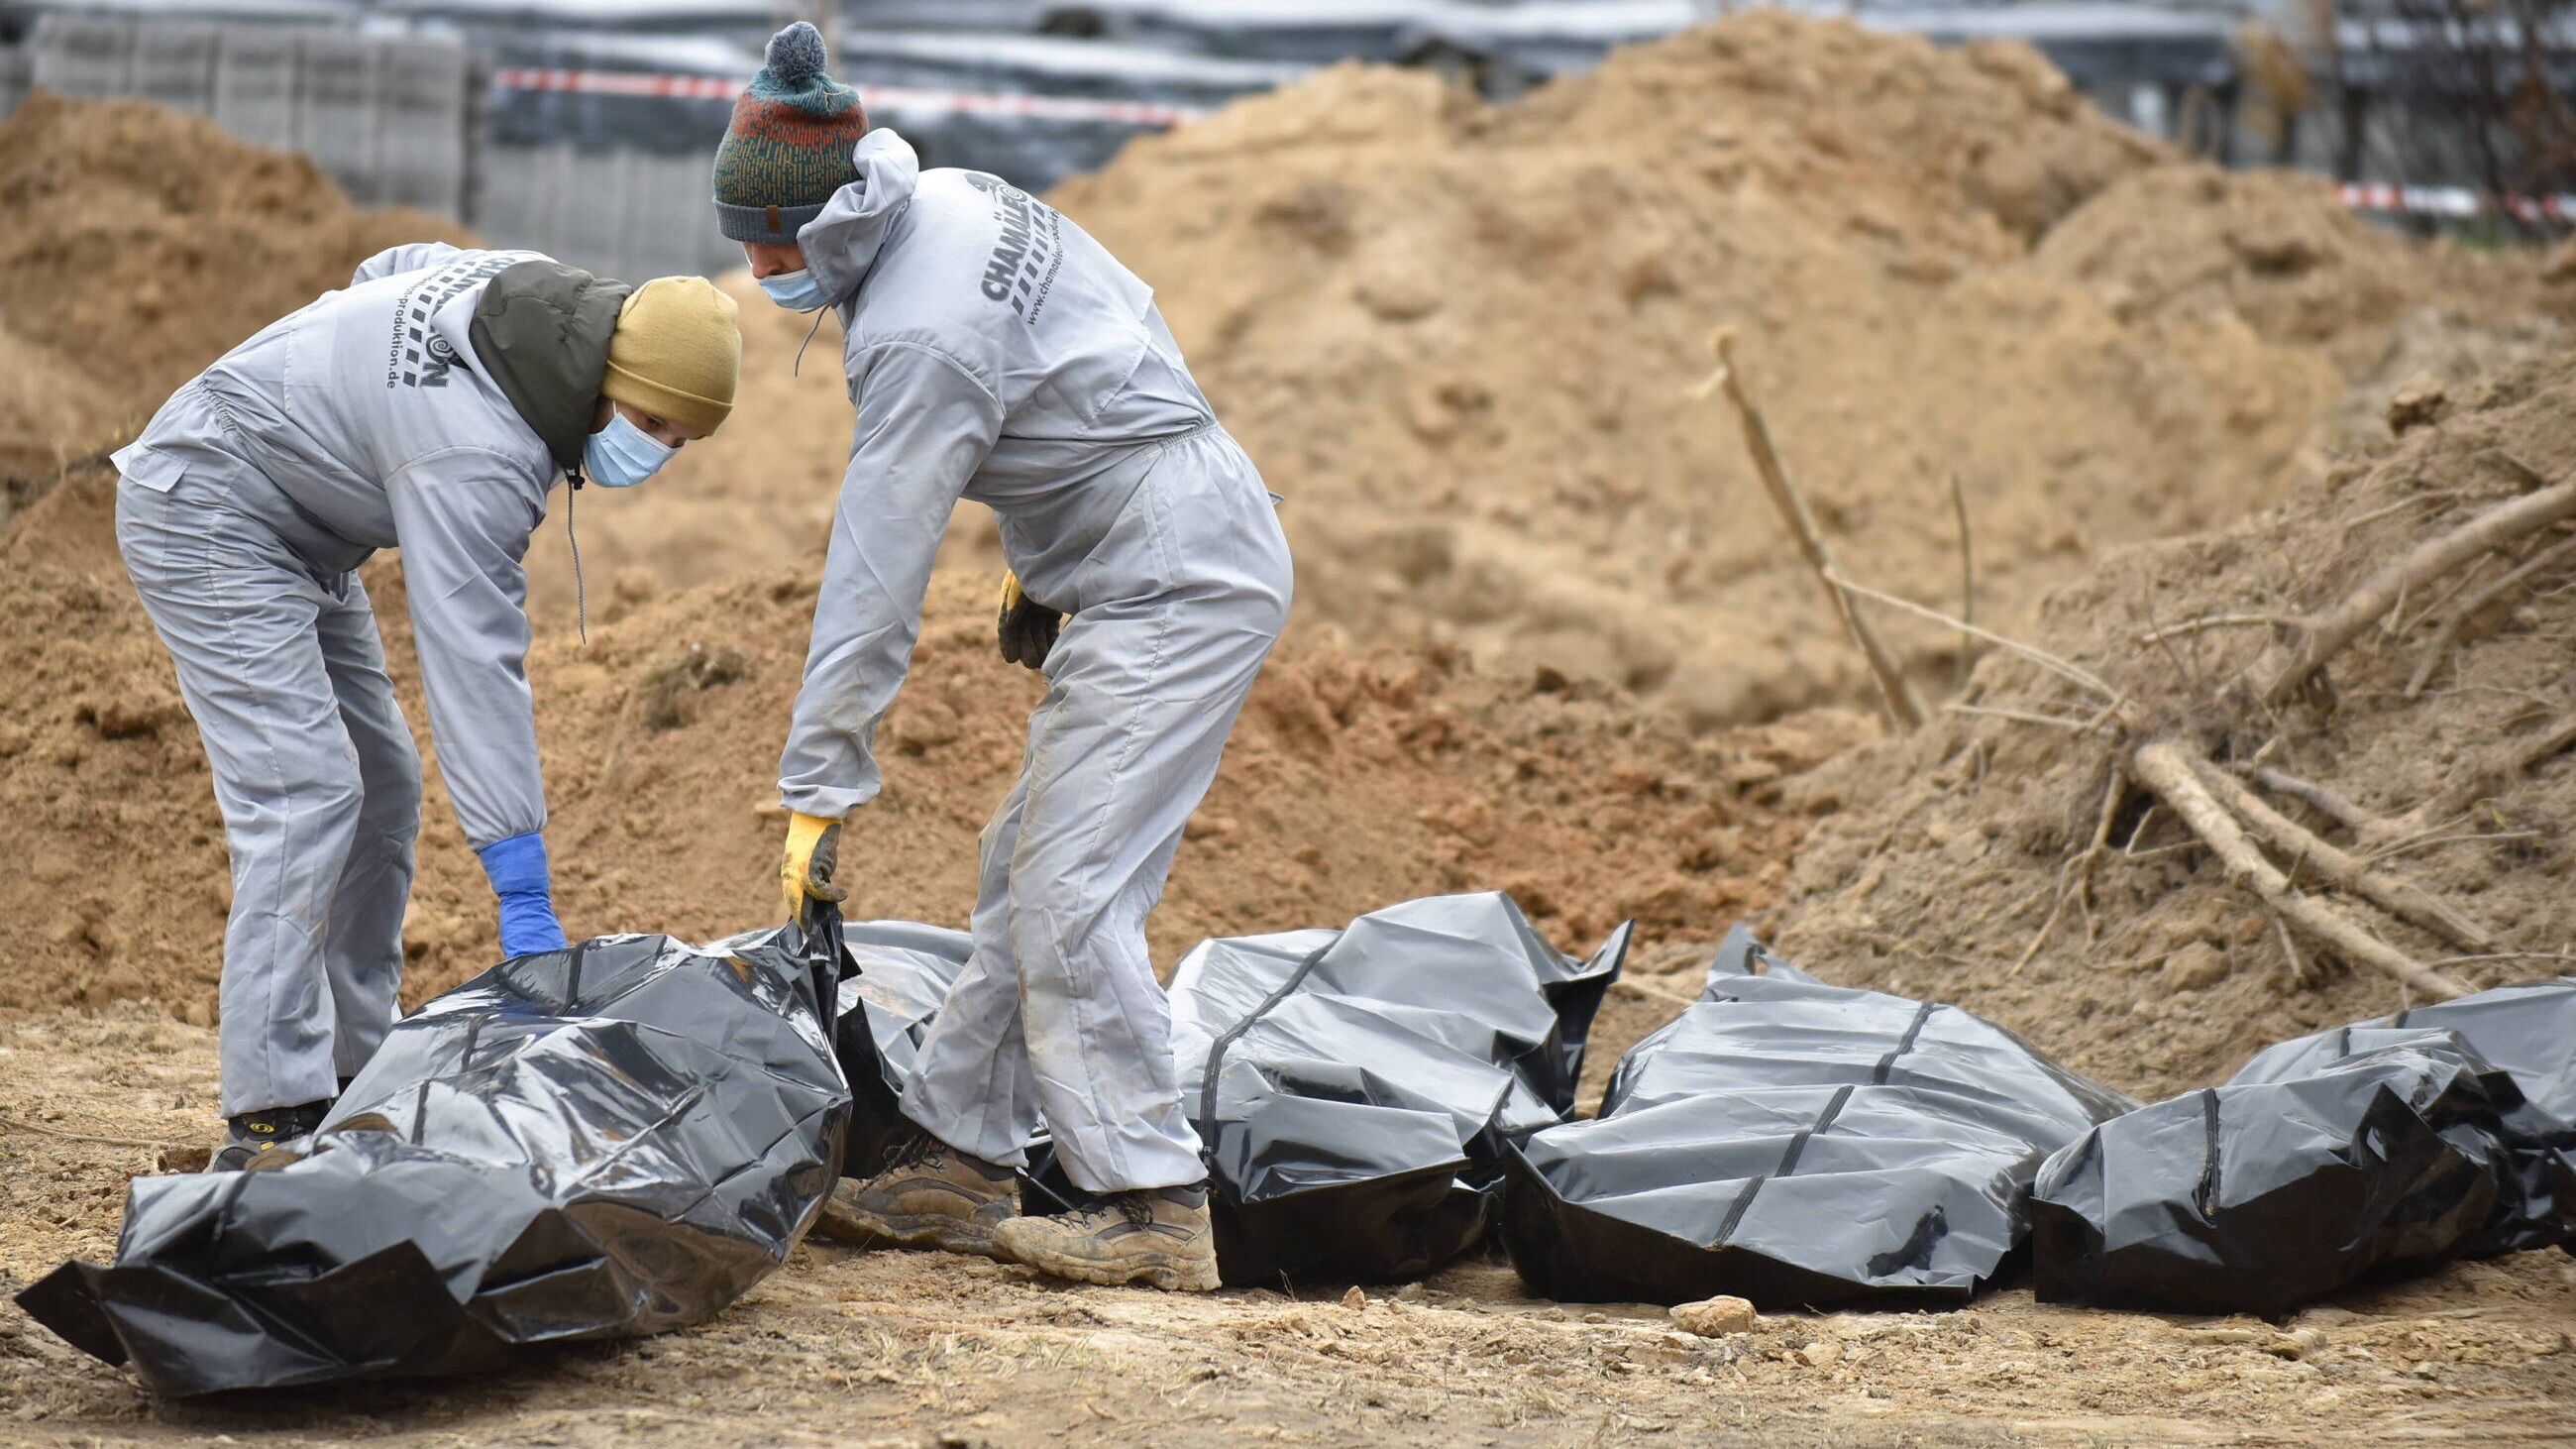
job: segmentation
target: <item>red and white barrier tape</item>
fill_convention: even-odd
[[[2470,218],[2501,208],[2526,220],[2576,220],[2576,195],[2491,197],[2469,188],[2340,183],[2337,192],[2344,205],[2355,210]]]
[[[1200,107],[1079,97],[864,86],[855,87],[869,111],[919,111],[1111,122],[1166,129],[1206,114]],[[745,89],[746,81],[723,77],[520,67],[497,69],[492,80],[495,90],[557,92],[669,99],[731,101]]]

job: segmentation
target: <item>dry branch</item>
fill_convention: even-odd
[[[2396,606],[2406,592],[2525,535],[2576,515],[2576,480],[2544,487],[2486,512],[2455,529],[2430,540],[2379,570],[2339,604],[2301,620],[2294,643],[2270,650],[2254,672],[2257,699],[2272,707],[2287,701],[2333,656]]]
[[[2201,756],[2190,755],[2190,762],[2215,799],[2282,851],[2314,871],[2328,883],[2430,931],[2471,952],[2492,952],[2500,943],[2492,933],[2418,887],[2375,869],[2372,865],[2319,838],[2272,807],[2242,783]]]
[[[2576,550],[2576,536],[2571,536],[2533,554],[2530,558],[2451,608],[2424,652],[2404,691],[2408,699],[2417,698],[2468,621],[2498,598]]]
[[[1909,600],[1860,585],[1830,571],[1826,575],[1828,582],[1842,591],[1893,607],[1932,622],[1959,629],[2003,648],[2102,696],[2108,702],[2105,713],[2119,710],[2126,697],[2103,679],[2062,657],[1952,617]]]
[[[2250,773],[2254,782],[2271,791],[2305,803],[2349,829],[2359,830],[2373,823],[2378,818],[2360,805],[2330,788],[2269,766],[2258,766]]]
[[[1957,470],[1949,470],[1947,478],[1958,534],[1962,579],[1962,621],[1973,626],[1975,617],[1976,585],[1973,538],[1962,484]],[[1953,688],[1964,688],[1973,662],[1974,634],[1963,631],[1960,659]]]
[[[2453,783],[2422,804],[2402,815],[2368,823],[2358,833],[2364,846],[2381,847],[2462,815],[2480,800],[2496,794],[2527,769],[2576,743],[2576,709],[2556,715],[2538,734],[2501,743],[2461,770]]]
[[[1712,340],[1719,366],[1713,380],[1736,411],[1748,452],[1767,491],[1798,544],[1803,557],[1822,584],[1842,629],[1867,662],[1892,721],[1908,732],[1924,724],[1924,708],[1876,633],[1835,585],[1835,564],[1802,496],[1786,473],[1762,413],[1747,392],[1733,354],[1733,329],[1721,329]]]
[[[2140,784],[2161,799],[2218,857],[2232,879],[2248,887],[2294,927],[2351,961],[2380,971],[2433,998],[2447,1000],[2467,994],[2467,988],[2449,977],[2424,967],[2332,909],[2327,903],[2298,893],[2283,874],[2266,859],[2231,814],[2214,799],[2191,763],[2195,752],[2168,738],[2141,745],[2129,757],[2129,768]]]

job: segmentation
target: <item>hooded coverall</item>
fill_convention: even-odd
[[[375,1052],[395,1015],[421,790],[419,759],[392,690],[369,597],[353,571],[377,549],[398,547],[438,757],[464,834],[474,847],[541,829],[547,819],[525,657],[529,641],[522,559],[560,470],[556,456],[477,358],[468,331],[493,276],[538,255],[426,244],[393,248],[362,263],[349,285],[269,326],[182,387],[115,461],[121,475],[115,524],[122,554],[202,734],[226,828],[234,885],[220,991],[222,1110],[227,1116],[326,1099]]]
[[[1191,377],[1147,287],[1067,218],[988,174],[920,168],[900,136],[877,129],[856,146],[858,174],[797,237],[804,258],[843,320],[857,429],[832,531],[802,688],[781,765],[783,802],[803,814],[840,819],[880,789],[871,740],[907,669],[935,556],[957,499],[987,503],[1027,596],[1068,616],[1044,669],[1049,689],[1031,721],[1022,773],[983,835],[973,954],[925,1039],[902,1097],[909,1118],[950,1145],[995,1163],[1017,1166],[1042,1115],[1074,1183],[1097,1193],[1200,1182],[1199,1142],[1179,1102],[1167,1001],[1150,968],[1143,925],[1159,899],[1185,823],[1213,780],[1227,735],[1286,617],[1293,579],[1274,501]]]

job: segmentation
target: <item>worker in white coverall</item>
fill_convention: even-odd
[[[220,987],[222,1106],[229,1128],[216,1165],[235,1168],[309,1133],[385,1036],[395,1016],[422,784],[415,745],[394,695],[368,594],[354,572],[377,549],[398,548],[438,759],[458,818],[497,893],[500,945],[508,956],[563,948],[542,835],[546,812],[525,656],[530,640],[522,560],[559,475],[620,487],[643,481],[683,443],[714,431],[730,409],[740,357],[735,304],[700,278],[666,278],[635,288],[527,253],[423,244],[391,248],[362,264],[350,282],[245,341],[175,393],[117,462],[119,547],[202,735],[226,829],[234,886]]]
[[[865,855],[841,823],[881,787],[871,738],[905,676],[936,551],[960,497],[991,506],[1016,579],[1005,584],[1004,653],[1046,673],[1020,776],[984,834],[973,953],[923,1042],[901,1101],[911,1129],[874,1177],[843,1183],[826,1218],[847,1235],[994,1256],[1078,1280],[1206,1291],[1218,1285],[1200,1145],[1179,1096],[1167,1003],[1149,961],[1143,928],[1253,680],[1286,620],[1292,569],[1272,496],[1191,378],[1147,288],[1069,220],[995,176],[953,169],[923,171],[899,135],[868,130],[856,96],[825,74],[821,38],[801,23],[772,38],[764,69],[740,101],[714,176],[720,226],[744,246],[760,284],[782,306],[839,312],[857,428],[829,544],[807,663],[780,769],[790,823],[782,877],[792,911],[845,894],[831,871]],[[1099,1202],[1062,1218],[1019,1217],[1013,1175],[1042,1120],[1070,1179]]]

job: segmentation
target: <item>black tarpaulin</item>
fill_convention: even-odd
[[[2576,977],[2503,987],[2278,1044],[2256,1055],[2231,1078],[2231,1085],[2288,1080],[2311,1072],[2338,1059],[2431,1034],[2448,1034],[2468,1053],[2510,1077],[2518,1101],[2498,1103],[2508,1189],[2487,1227],[2461,1251],[2471,1257],[2564,1244],[2576,1251],[2576,1191],[2569,1184],[2576,1176]]]
[[[1343,931],[1309,930],[1205,942],[1182,960],[1171,985],[1175,1044],[1186,1105],[1205,1143],[1221,1270],[1229,1283],[1410,1277],[1430,1272],[1480,1239],[1507,1144],[1562,1119],[1572,1106],[1586,1032],[1625,955],[1632,928],[1624,925],[1588,961],[1567,957],[1542,940],[1508,896],[1493,893],[1417,899],[1361,917]]]
[[[297,1161],[260,1171],[142,1178],[132,1185],[114,1263],[73,1262],[21,1293],[20,1306],[70,1342],[110,1362],[131,1362],[148,1388],[173,1396],[487,1367],[514,1345],[641,1334],[692,1324],[718,1312],[781,1265],[829,1191],[850,1099],[818,1006],[833,986],[829,926],[809,950],[791,929],[751,933],[700,950],[660,936],[608,936],[496,966],[398,1024]]]
[[[835,1030],[839,1053],[851,1079],[853,1106],[843,1162],[847,1175],[872,1176],[882,1161],[886,1142],[902,1123],[899,1105],[902,1089],[930,1025],[972,953],[971,937],[963,931],[900,920],[852,922],[846,926]]]
[[[2037,1285],[2042,1297],[2132,1303],[2197,1311],[2277,1313],[2364,1277],[2419,1271],[2448,1260],[2565,1243],[2576,1233],[2576,1132],[2565,1113],[2576,1108],[2576,981],[2509,987],[2283,1043],[2259,1053],[2226,1084],[2144,1108],[2075,1143],[2044,1169],[2038,1188]]]
[[[1713,964],[1705,997],[1622,1059],[1597,1119],[1542,1130],[1511,1154],[1501,1231],[1516,1268],[1536,1292],[1566,1300],[1676,1302],[1728,1293],[1770,1308],[1889,1297],[1961,1301],[1992,1276],[2024,1237],[2030,1179],[2050,1152],[2135,1103],[2118,1093],[2053,1064],[2013,1033],[1957,1008],[1825,985],[1778,961],[1738,927]]]

